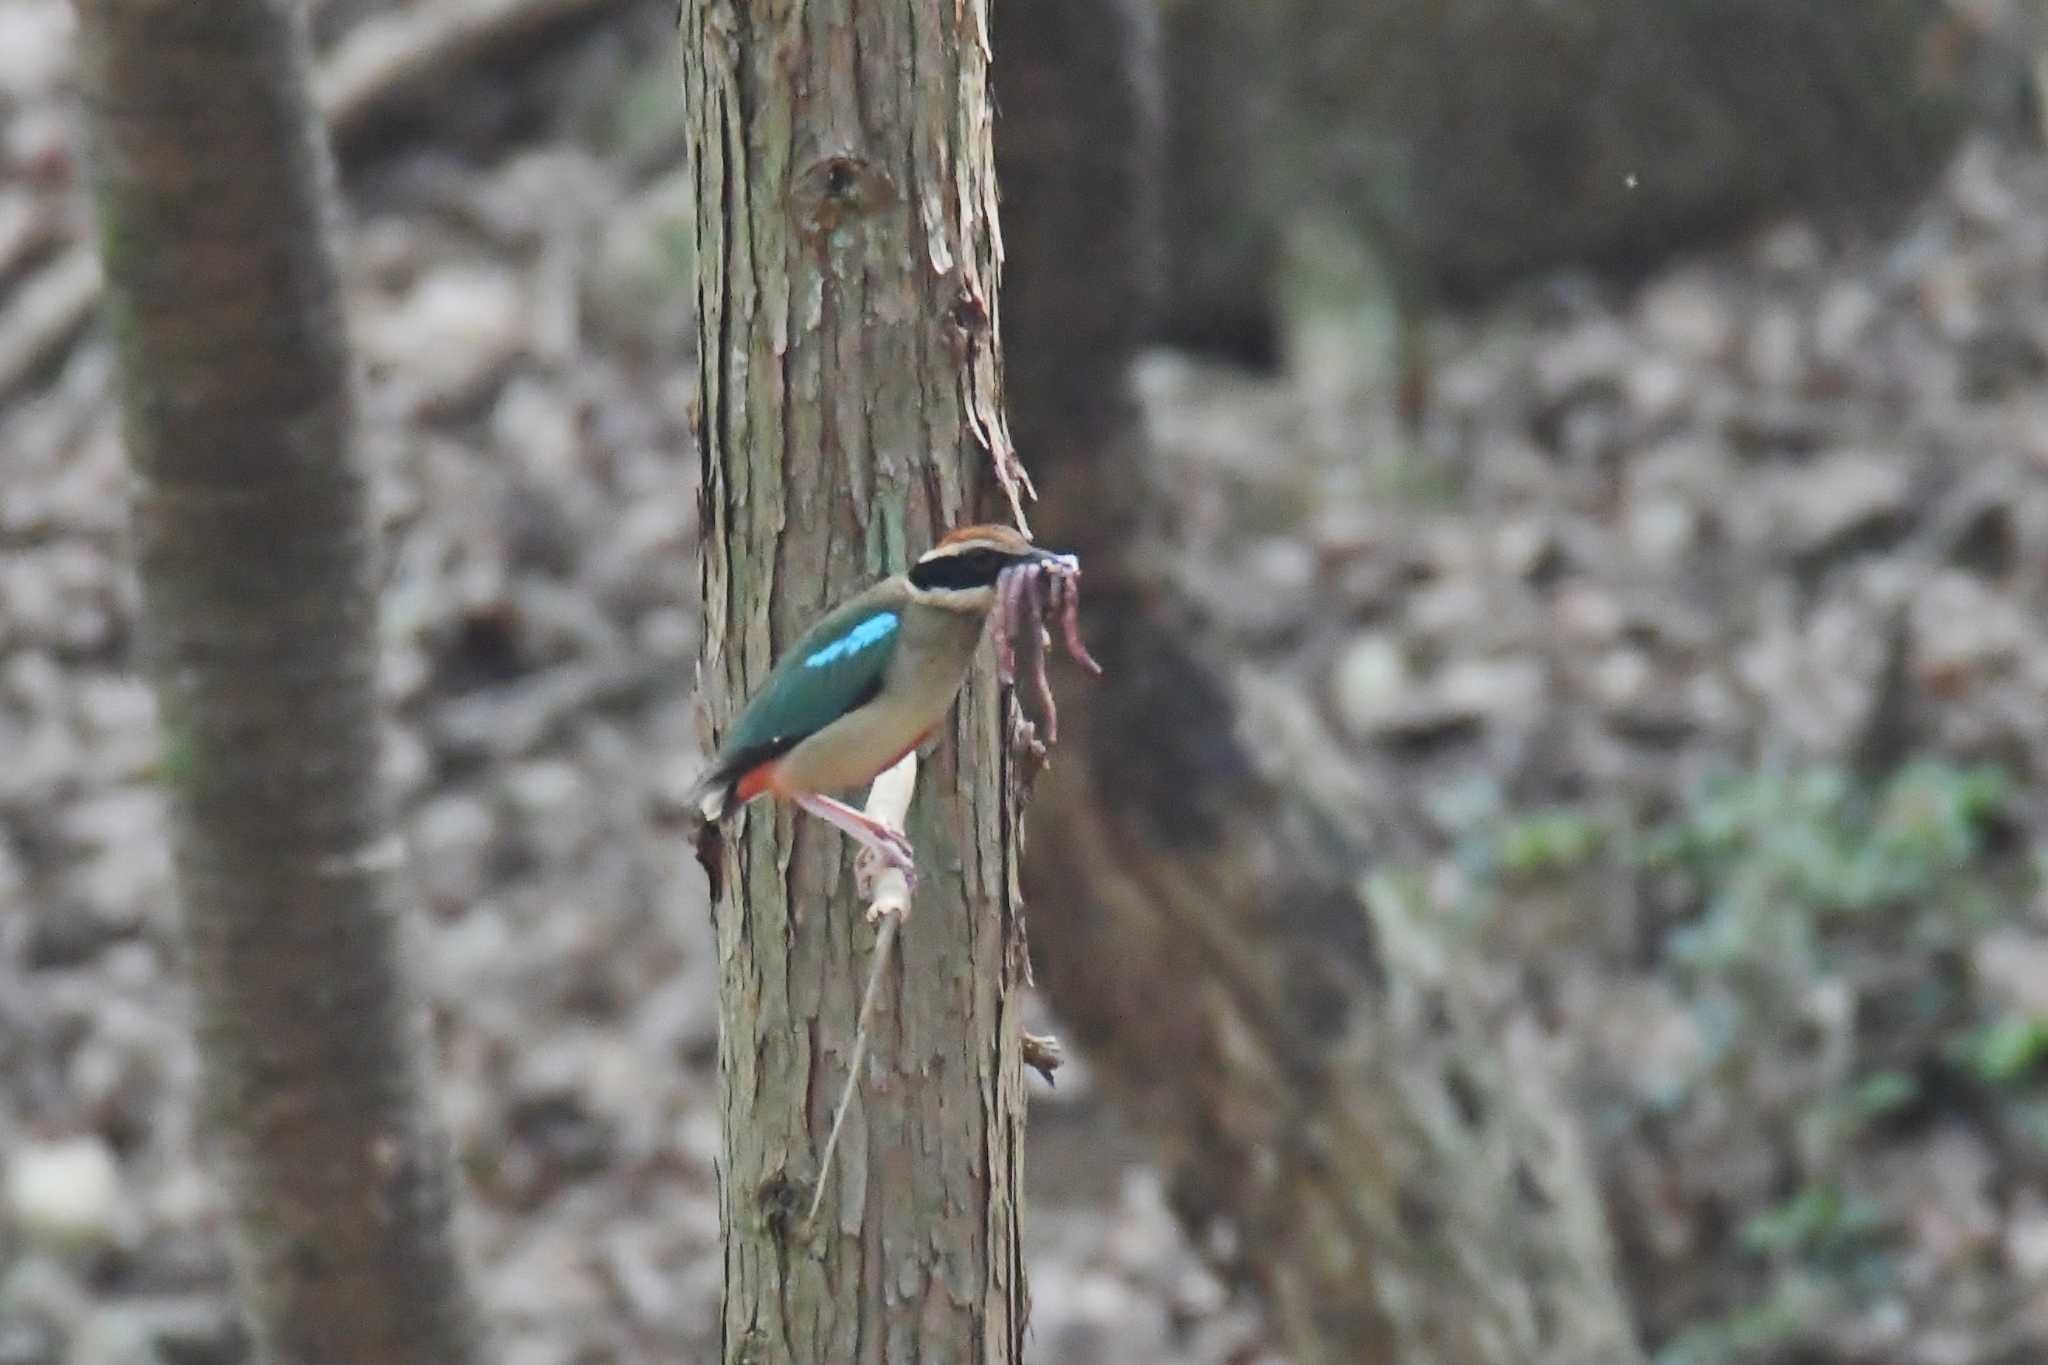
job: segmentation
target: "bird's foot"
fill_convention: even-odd
[[[862,851],[855,863],[856,888],[863,897],[872,897],[883,871],[892,869],[903,873],[908,891],[914,891],[917,879],[914,852],[907,835],[861,811],[827,796],[808,792],[794,797],[799,806],[834,825],[862,845]]]
[[[863,841],[863,846],[855,861],[856,890],[864,898],[873,898],[883,874],[891,869],[903,875],[907,890],[914,893],[918,880],[914,851],[907,837],[893,830],[884,829],[878,832],[873,842]],[[868,917],[872,920],[879,917],[882,907],[871,907]],[[907,915],[907,903],[902,912]]]

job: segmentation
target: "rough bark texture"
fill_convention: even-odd
[[[784,647],[824,608],[924,549],[944,527],[985,511],[991,466],[1011,458],[1000,409],[994,319],[998,263],[985,0],[876,0],[851,6],[688,0],[683,13],[685,77],[698,197],[706,697],[716,726],[726,724]],[[867,1070],[816,1225],[802,1221],[849,1050],[872,934],[852,893],[848,841],[826,825],[764,802],[727,831],[717,929],[722,960],[721,1069],[726,1138],[721,1197],[726,1249],[723,1358],[735,1364],[1018,1360],[1026,1310],[1018,1231],[1023,1110],[1017,1009],[1026,962],[1014,880],[1014,832],[993,682],[982,660],[923,770],[910,824],[923,880],[876,1012]]]
[[[332,169],[308,93],[303,7],[280,0],[221,0],[208,4],[80,0],[80,61],[112,326],[118,341],[149,661],[156,688],[209,1117],[221,1138],[250,1318],[269,1361],[455,1365],[477,1358],[471,1308],[451,1232],[451,1161],[427,1100],[425,1012],[401,968],[408,911],[393,813],[381,792],[374,680],[376,653],[366,478],[353,447],[352,405],[330,234]]]
[[[1042,478],[1041,532],[1081,552],[1088,576],[1089,637],[1107,672],[1094,686],[1060,679],[1063,707],[1081,718],[1036,793],[1027,877],[1042,985],[1130,1115],[1156,1139],[1181,1214],[1202,1243],[1261,1292],[1277,1335],[1301,1365],[1440,1362],[1444,1365],[1623,1365],[1640,1359],[1617,1285],[1601,1210],[1573,1127],[1521,1002],[1389,894],[1367,897],[1364,840],[1312,794],[1343,777],[1315,771],[1315,743],[1247,745],[1240,702],[1198,647],[1199,625],[1172,585],[1144,571],[1148,468],[1123,372],[1145,329],[1144,249],[1129,236],[1148,214],[1147,102],[1116,86],[1118,36],[1143,42],[1147,0],[1125,0],[1122,27],[1091,0],[1040,0],[1001,32],[999,137],[1011,252],[1006,330],[1018,433]]]

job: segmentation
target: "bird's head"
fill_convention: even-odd
[[[965,526],[947,534],[912,566],[907,577],[914,601],[963,612],[985,612],[993,606],[998,577],[1008,569],[1021,565],[1061,560],[1065,557],[1039,548],[1013,529],[994,524]]]

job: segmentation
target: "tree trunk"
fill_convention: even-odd
[[[1300,239],[1303,220],[1339,229],[1346,249],[1369,248],[1401,302],[1477,304],[1539,272],[1590,268],[1625,279],[1788,212],[1851,224],[1896,215],[1942,170],[1995,63],[1963,6],[1938,0],[1584,0],[1547,4],[1516,0],[1174,0],[1164,11],[1172,117],[1165,172],[1169,279],[1162,329],[1174,343],[1256,357],[1285,331],[1288,290],[1295,252],[1317,253],[1317,238]]]
[[[984,0],[893,0],[795,8],[765,0],[687,0],[683,14],[684,79],[697,187],[703,491],[704,696],[719,727],[766,677],[775,658],[819,612],[924,549],[945,526],[972,518],[1010,454],[1001,412],[994,318],[998,266]],[[848,842],[832,828],[767,802],[748,809],[727,835],[716,915],[721,957],[722,1218],[725,1241],[724,1359],[732,1364],[1018,1360],[1026,1308],[1018,1235],[1023,1110],[1018,1013],[1026,962],[1014,880],[1015,830],[994,686],[985,660],[976,670],[925,768],[909,825],[923,869],[916,906],[875,1011],[869,1064],[815,1225],[803,1219],[849,1052],[872,936],[850,891]]]
[[[1178,1209],[1201,1246],[1227,1248],[1224,1264],[1261,1292],[1274,1333],[1300,1365],[1628,1365],[1641,1359],[1618,1288],[1596,1190],[1534,1029],[1514,994],[1491,991],[1485,965],[1437,938],[1394,893],[1367,895],[1364,841],[1320,800],[1316,746],[1249,748],[1237,697],[1199,647],[1199,616],[1171,582],[1145,572],[1150,470],[1124,371],[1144,334],[1145,286],[1128,225],[1146,221],[1157,162],[1128,152],[1155,142],[1148,101],[1114,85],[1114,72],[1139,68],[1101,50],[1122,35],[1142,42],[1149,0],[1122,0],[1128,23],[1106,22],[1099,0],[1037,0],[1000,34],[1001,161],[1010,213],[1011,284],[1034,304],[1010,309],[1005,339],[1016,361],[1016,428],[1047,490],[1036,514],[1047,539],[1078,550],[1087,569],[1090,639],[1107,672],[1098,684],[1061,687],[1078,722],[1038,790],[1026,876],[1043,985],[1125,1111],[1154,1138]],[[1086,62],[1074,60],[1075,33],[1094,43]]]
[[[453,1181],[448,1149],[428,1107],[425,1009],[401,968],[408,925],[400,845],[381,785],[374,680],[376,640],[365,473],[354,451],[352,401],[329,223],[335,207],[328,153],[308,96],[303,7],[284,0],[219,0],[206,4],[79,0],[80,58],[111,320],[118,344],[149,660],[156,691],[204,1073],[204,1104],[221,1140],[251,1322],[269,1361],[455,1365],[477,1358],[472,1308],[450,1229]]]

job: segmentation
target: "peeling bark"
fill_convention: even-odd
[[[696,188],[703,501],[704,693],[715,725],[727,724],[785,646],[822,610],[921,551],[946,527],[982,514],[1013,460],[1001,408],[995,325],[998,267],[985,0],[878,0],[875,4],[791,6],[765,0],[685,0],[682,36]],[[1023,1111],[1018,1013],[1026,963],[1015,881],[1016,828],[993,683],[985,661],[976,668],[922,776],[909,827],[922,866],[917,902],[875,1012],[868,1063],[816,1224],[803,1218],[846,1064],[872,935],[853,896],[848,844],[836,831],[765,802],[742,814],[727,836],[716,917],[721,956],[722,1217],[726,1250],[722,1357],[732,1365],[939,1361],[1016,1362],[1027,1310],[1018,1235]]]
[[[303,7],[280,0],[221,0],[208,4],[79,0],[79,55],[110,318],[118,346],[148,658],[156,694],[209,1122],[221,1139],[246,1303],[264,1357],[283,1365],[359,1361],[388,1365],[459,1365],[478,1358],[472,1307],[450,1229],[453,1181],[448,1148],[428,1105],[425,1008],[403,969],[409,913],[393,810],[381,787],[374,675],[377,653],[366,474],[358,457],[331,235],[332,167],[309,93]]]

